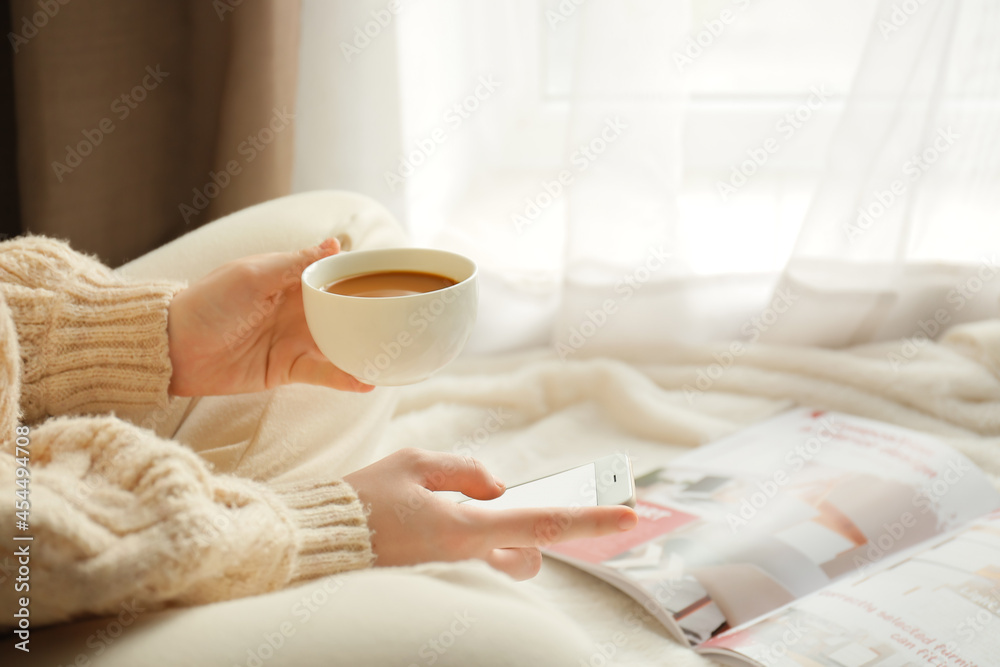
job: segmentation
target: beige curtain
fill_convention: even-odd
[[[116,266],[216,217],[290,192],[299,22],[299,0],[11,0],[20,182],[24,230],[69,239],[75,248],[94,253]]]

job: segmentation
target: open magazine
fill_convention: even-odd
[[[892,425],[838,413],[801,408],[789,412],[698,449],[636,479],[639,526],[627,533],[552,545],[544,552],[596,575],[633,597],[683,642],[720,661],[735,665],[861,667],[983,667],[1000,664],[1000,511],[1000,494],[969,459],[931,436]]]

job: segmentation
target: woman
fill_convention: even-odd
[[[30,607],[32,628],[82,616],[118,613],[126,601],[145,610],[208,603],[278,590],[293,584],[351,570],[478,558],[516,579],[532,578],[540,568],[539,546],[549,542],[616,532],[635,526],[635,513],[627,507],[589,507],[571,516],[545,509],[496,512],[458,505],[431,492],[452,489],[483,500],[501,495],[505,487],[472,458],[410,449],[399,451],[338,480],[317,469],[309,480],[265,483],[214,472],[195,452],[135,424],[176,397],[260,392],[291,383],[307,383],[356,393],[373,389],[336,368],[317,351],[304,322],[298,276],[309,263],[340,251],[335,238],[299,251],[256,255],[227,263],[188,286],[176,282],[127,280],[61,242],[31,236],[0,243],[0,431],[5,442],[0,471],[4,480],[27,478],[27,521],[12,533],[32,541],[3,540],[0,559],[29,544],[31,556]],[[5,584],[2,595],[4,625],[16,624],[13,615],[20,593]],[[17,526],[14,503],[7,503],[3,525]],[[398,507],[417,508],[401,517]]]

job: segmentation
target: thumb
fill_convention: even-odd
[[[300,383],[324,386],[344,391],[351,391],[361,393],[371,392],[375,387],[359,380],[338,368],[319,353],[301,355],[294,361],[289,371],[287,382],[294,383]]]
[[[299,274],[312,263],[325,257],[334,255],[339,253],[340,249],[340,242],[335,238],[327,238],[318,245],[305,248],[301,250],[289,253],[289,258],[293,265],[293,269]]]
[[[472,457],[446,453],[426,452],[421,462],[420,472],[423,478],[423,485],[433,491],[459,491],[470,497],[482,500],[497,498],[504,490],[504,485],[488,471],[483,463]]]
[[[315,246],[311,246],[297,251],[268,253],[247,258],[243,261],[250,262],[256,269],[251,275],[257,290],[269,293],[275,289],[283,290],[298,286],[302,272],[315,261],[338,253],[340,249],[339,242],[334,238],[330,238]]]

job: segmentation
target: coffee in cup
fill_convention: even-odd
[[[366,273],[339,279],[330,283],[323,288],[326,292],[348,296],[367,297],[371,298],[405,296],[435,291],[456,285],[456,281],[446,276],[416,271],[385,271]]]

